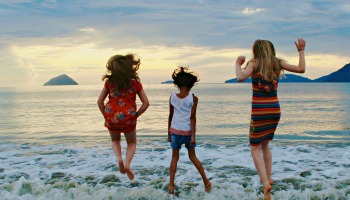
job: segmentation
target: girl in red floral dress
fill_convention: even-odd
[[[111,57],[106,65],[107,73],[103,76],[102,80],[106,80],[103,88],[97,102],[99,108],[105,120],[105,126],[109,131],[111,137],[113,150],[118,160],[119,168],[120,172],[124,174],[127,173],[129,179],[134,180],[134,174],[130,167],[130,165],[136,150],[136,125],[137,119],[141,114],[145,112],[149,105],[148,99],[144,91],[137,72],[141,61],[132,54],[127,55],[116,55]],[[126,139],[127,145],[125,164],[124,163],[121,152],[121,133],[124,133]],[[139,109],[137,109],[136,100],[136,94],[140,99],[142,103]],[[109,101],[105,104],[103,104],[108,94]]]

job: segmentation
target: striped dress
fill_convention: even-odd
[[[262,143],[273,139],[275,131],[279,122],[281,114],[279,102],[277,94],[278,82],[278,78],[274,79],[271,83],[264,80],[259,72],[252,75],[252,88],[253,92],[252,99],[252,108],[251,115],[250,130],[249,137],[250,145],[258,145]],[[279,71],[275,74],[279,77]]]

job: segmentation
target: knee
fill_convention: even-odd
[[[172,156],[172,160],[177,162],[179,159],[179,152],[177,150],[173,150]]]
[[[196,155],[192,153],[189,153],[188,155],[190,160],[193,161],[196,159]]]
[[[115,138],[111,138],[111,142],[115,144],[120,144],[120,139]]]
[[[256,145],[258,146],[250,146],[250,149],[252,153],[255,152],[260,152],[261,150],[261,145]]]
[[[264,142],[261,146],[261,147],[263,150],[269,148],[269,142]]]
[[[129,146],[132,145],[136,145],[136,141],[127,141],[127,145]]]
[[[179,156],[173,155],[172,157],[172,161],[177,163],[179,159]]]

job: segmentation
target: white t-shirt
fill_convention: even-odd
[[[194,104],[193,95],[193,93],[188,93],[190,94],[183,98],[178,97],[174,91],[171,95],[170,102],[173,107],[174,107],[174,111],[171,123],[171,131],[176,134],[187,135],[191,135],[190,130],[191,132],[191,123],[190,119],[192,108]],[[181,132],[183,133],[178,133],[177,131]]]

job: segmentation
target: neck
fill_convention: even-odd
[[[188,94],[190,91],[191,90],[187,87],[180,87],[179,90],[181,94]]]

